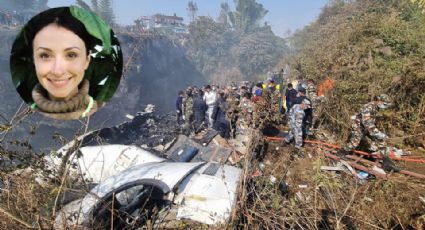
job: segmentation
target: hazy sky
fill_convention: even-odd
[[[328,0],[256,0],[260,3],[270,12],[266,15],[265,20],[272,28],[276,35],[281,36],[289,29],[293,32],[297,29],[299,29],[308,24],[316,19],[320,12],[321,8],[325,6]],[[114,10],[118,23],[124,25],[133,24],[134,20],[140,16],[145,16],[152,15],[156,13],[171,15],[175,13],[184,18],[184,22],[188,24],[188,15],[186,9],[187,4],[189,0],[113,0],[113,4]],[[203,15],[210,16],[215,19],[218,17],[220,10],[220,4],[227,1],[233,11],[235,9],[233,0],[192,0],[198,4],[198,15]],[[67,6],[75,4],[76,0],[49,0],[49,7]],[[91,0],[85,0],[86,3],[90,4]]]

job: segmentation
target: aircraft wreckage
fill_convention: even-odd
[[[216,225],[224,223],[228,220],[235,206],[238,186],[242,172],[240,168],[225,164],[235,151],[235,146],[231,146],[213,130],[209,130],[192,138],[178,134],[173,120],[159,117],[150,112],[144,112],[135,117],[130,121],[114,127],[101,129],[81,136],[76,140],[65,145],[57,151],[56,157],[49,156],[45,158],[49,171],[59,173],[63,168],[63,158],[67,159],[67,175],[84,181],[88,188],[83,196],[74,199],[64,198],[63,207],[57,214],[55,222],[55,230],[72,226],[98,226],[117,229],[121,229],[126,226],[141,226],[149,219],[154,219],[152,215],[160,216],[154,223],[159,227],[163,227],[165,223],[175,222],[181,220],[189,220],[210,225]],[[244,146],[236,146],[242,151]],[[40,181],[47,179],[40,177]]]

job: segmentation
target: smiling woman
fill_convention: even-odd
[[[59,119],[78,119],[93,114],[99,106],[112,97],[119,83],[122,72],[122,54],[118,41],[110,27],[94,14],[81,8],[72,6],[50,9],[41,13],[30,20],[17,37],[13,45],[10,61],[13,82],[18,92],[25,101],[32,104],[32,108],[36,109],[48,117]]]
[[[84,42],[73,32],[57,24],[53,23],[45,27],[37,33],[33,41],[33,57],[38,80],[43,87],[43,88],[47,90],[49,98],[53,100],[68,100],[78,93],[78,86],[83,79],[85,70],[87,69],[90,61],[90,56],[86,54],[86,48]]]

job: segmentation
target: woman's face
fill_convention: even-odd
[[[88,68],[90,60],[90,56],[86,54],[86,49],[84,41],[73,32],[56,24],[52,23],[40,30],[36,35],[33,41],[33,55],[37,78],[43,88],[47,90],[50,99],[55,100],[68,100],[78,93],[78,86],[83,79],[85,70]]]

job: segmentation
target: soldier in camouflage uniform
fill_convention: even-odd
[[[371,140],[370,144],[369,149],[373,154],[381,154],[383,157],[383,166],[384,170],[389,171],[400,171],[394,165],[387,155],[387,146],[386,141],[387,137],[385,133],[381,132],[375,125],[375,119],[377,112],[381,109],[385,109],[392,105],[389,96],[385,94],[383,94],[375,98],[375,100],[364,105],[357,114],[351,117],[352,122],[351,127],[351,133],[348,142],[344,145],[342,149],[338,151],[337,155],[345,159],[345,155],[356,149],[360,144],[361,140],[365,137],[367,137]]]
[[[306,132],[307,134],[311,133],[310,127],[311,129],[314,125],[317,119],[317,113],[316,109],[318,101],[317,92],[317,87],[314,81],[315,80],[310,79],[307,81],[306,90],[306,96],[309,100],[310,98],[311,106],[312,118],[310,122],[309,127],[306,127]]]
[[[270,104],[269,110],[270,118],[271,122],[275,124],[276,125],[280,124],[282,119],[282,116],[280,112],[280,105],[279,101],[282,100],[282,97],[279,90],[277,89],[277,85],[274,84],[268,87],[268,89],[269,104]]]
[[[307,82],[306,90],[306,94],[307,98],[309,98],[312,103],[312,108],[315,108],[315,103],[317,99],[317,87],[314,81],[315,80],[309,79]]]
[[[184,127],[185,129],[190,130],[191,130],[193,119],[193,105],[192,88],[190,87],[188,87],[185,92],[185,95],[183,96],[182,103],[183,104],[182,108],[183,118],[185,122]]]
[[[305,99],[300,103],[302,104],[297,104],[293,105],[289,112],[289,118],[288,122],[289,130],[288,135],[286,136],[284,140],[284,144],[289,144],[294,138],[295,140],[295,146],[297,149],[301,149],[303,145],[303,131],[302,127],[303,125],[303,121],[305,114],[304,110],[309,108],[311,105],[309,100]]]
[[[228,94],[228,96],[226,100],[227,102],[228,108],[226,112],[226,117],[229,122],[230,120],[230,136],[233,138],[235,138],[236,132],[236,123],[238,118],[239,108],[239,101],[236,95],[235,89],[229,89]]]

